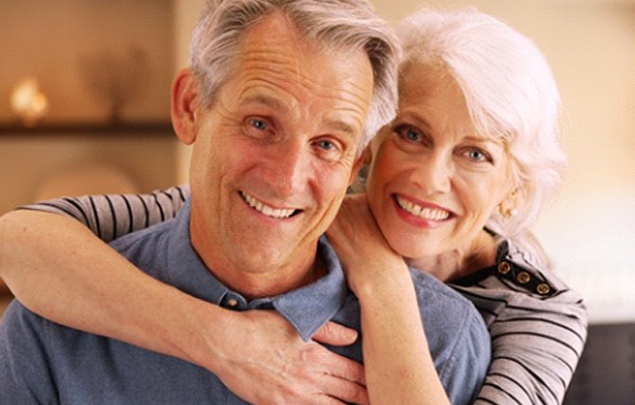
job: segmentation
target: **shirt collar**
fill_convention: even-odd
[[[334,251],[323,235],[318,242],[318,252],[326,262],[327,274],[313,283],[277,296],[259,299],[249,302],[240,295],[224,286],[205,266],[191,244],[189,224],[191,206],[189,198],[178,213],[174,223],[169,232],[166,273],[170,283],[185,292],[215,304],[222,305],[229,296],[234,297],[239,303],[236,309],[275,309],[290,322],[304,340],[308,341],[315,332],[336,314],[350,293],[347,287],[341,265]]]

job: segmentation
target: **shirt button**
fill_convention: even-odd
[[[237,306],[238,304],[238,300],[231,298],[232,299],[228,299],[227,304],[228,306],[233,308]]]
[[[498,272],[502,274],[507,274],[511,270],[511,266],[506,262],[501,262],[498,266]]]
[[[524,284],[528,283],[530,281],[531,277],[527,272],[523,271],[524,272],[520,272],[517,276],[517,279],[519,283]]]
[[[537,286],[537,292],[541,295],[547,295],[550,291],[550,287],[549,285],[545,283],[542,283]]]

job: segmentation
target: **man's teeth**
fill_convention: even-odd
[[[396,200],[398,204],[402,209],[411,214],[424,219],[436,221],[446,220],[449,216],[449,212],[444,210],[425,207],[425,208],[397,196]]]
[[[274,218],[279,219],[288,218],[294,213],[295,209],[277,209],[264,204],[252,197],[242,192],[240,193],[249,206],[253,208],[264,215]]]

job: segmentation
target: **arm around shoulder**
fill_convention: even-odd
[[[199,308],[199,301],[180,292],[174,288],[160,282],[140,271],[108,245],[100,240],[86,227],[72,218],[50,213],[24,210],[9,212],[0,218],[0,275],[20,302],[34,312],[57,323],[97,334],[115,338],[153,350],[186,359],[189,355],[172,343],[184,339],[191,342],[192,336],[201,336],[184,331],[193,331],[196,327],[192,318]],[[161,317],[148,308],[160,308]]]
[[[282,317],[263,311],[250,311],[244,314],[226,310],[188,295],[151,277],[138,269],[79,222],[71,218],[49,213],[22,210],[11,212],[0,219],[0,277],[4,277],[17,298],[32,311],[55,322],[74,328],[109,337],[198,364],[219,375],[237,394],[253,403],[263,403],[276,395],[298,399],[313,398],[316,392],[324,392],[323,398],[365,398],[365,390],[359,388],[363,373],[361,365],[330,352],[315,342],[304,342]],[[326,334],[323,339],[335,345],[352,343],[354,336],[340,331],[341,338]],[[255,336],[251,349],[235,344],[238,336]],[[297,375],[270,371],[275,370],[301,370]],[[263,344],[265,340],[271,343],[268,347]],[[307,366],[307,358],[314,359]]]

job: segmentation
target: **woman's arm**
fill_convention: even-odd
[[[161,190],[157,190],[149,194],[125,194],[93,195],[78,197],[66,197],[38,202],[21,207],[19,209],[55,213],[74,218],[87,227],[100,239],[105,242],[109,242],[123,235],[139,230],[175,217],[178,211],[190,195],[189,186],[183,185]]]
[[[534,294],[509,282],[503,282],[494,275],[481,281],[478,286],[464,286],[456,287],[473,300],[485,316],[492,338],[492,361],[486,379],[475,404],[507,403],[511,402],[523,405],[540,404],[557,405],[562,403],[566,391],[582,353],[587,334],[587,317],[582,297],[576,292],[568,288],[547,270],[541,272],[544,280],[551,286],[552,295],[544,296]]]
[[[334,247],[345,269],[349,285],[360,301],[364,360],[369,398],[372,404],[450,404],[439,378],[429,351],[412,280],[404,260],[391,249],[381,234],[370,212],[364,195],[355,195],[345,200],[336,220],[327,233],[330,242]]]
[[[120,340],[199,364],[215,373],[236,393],[251,403],[291,402],[342,403],[332,398],[355,403],[366,403],[362,366],[331,352],[316,342],[303,342],[292,327],[278,315],[267,311],[236,312],[225,310],[187,295],[146,275],[101,241],[79,222],[56,214],[19,210],[0,217],[0,273],[19,300],[35,312],[62,324]],[[351,344],[356,338],[355,332],[330,324],[314,338],[333,345]],[[235,336],[245,334],[254,337],[247,342],[241,340],[239,346]]]

